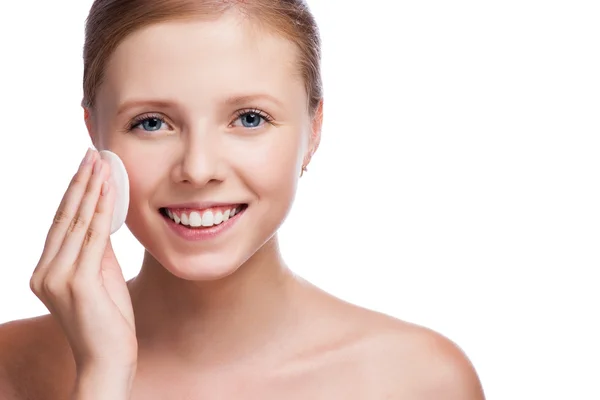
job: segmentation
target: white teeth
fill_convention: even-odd
[[[213,225],[214,221],[214,216],[212,212],[212,211],[209,210],[204,213],[202,217],[202,226],[207,227],[209,227]]]
[[[195,211],[194,211],[190,213],[189,218],[189,225],[193,227],[197,227],[202,226],[202,219],[199,213]],[[184,215],[183,213],[182,216]]]
[[[207,210],[201,216],[201,213],[197,211],[193,211],[189,213],[180,213],[180,216],[167,208],[166,213],[176,223],[196,228],[199,227],[208,227],[220,224],[226,221],[236,215],[240,211],[239,208],[234,208],[223,211],[225,212],[219,211],[214,212],[211,210]]]
[[[181,215],[181,223],[184,225],[190,225],[189,220],[189,218],[187,214],[183,213]]]
[[[223,222],[223,213],[221,211],[217,211],[215,214],[214,219],[214,224],[217,225]]]

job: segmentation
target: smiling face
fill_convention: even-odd
[[[157,24],[135,32],[124,40],[111,56],[88,125],[97,148],[111,150],[120,156],[128,170],[130,181],[130,205],[127,223],[131,231],[153,257],[174,275],[191,280],[215,279],[231,274],[273,236],[287,215],[293,201],[300,171],[318,144],[320,118],[311,119],[307,106],[307,92],[297,65],[298,53],[294,43],[258,28],[232,11],[212,21],[181,21]]]

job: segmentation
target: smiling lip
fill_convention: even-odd
[[[216,238],[231,229],[245,213],[248,206],[244,204],[236,215],[219,224],[208,227],[204,227],[192,228],[185,226],[181,223],[177,223],[167,216],[161,213],[162,217],[169,229],[179,237],[187,241],[204,241]],[[230,206],[230,204],[218,203],[187,203],[174,206],[170,206],[171,209],[204,209],[217,207]]]
[[[210,202],[192,202],[188,203],[173,204],[161,207],[164,208],[174,210],[180,209],[181,210],[187,209],[190,210],[196,210],[200,211],[212,208],[220,208],[231,207],[231,208],[235,207],[240,206],[245,203],[232,203]]]

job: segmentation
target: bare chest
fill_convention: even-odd
[[[335,365],[317,366],[295,370],[261,370],[238,374],[217,374],[187,373],[183,376],[172,371],[137,376],[132,395],[131,400],[262,400],[307,400],[329,400],[334,399],[355,400],[377,400],[390,399],[382,382],[372,375],[366,372],[362,366],[349,363],[340,363]]]
[[[238,379],[199,379],[194,382],[187,382],[183,384],[170,381],[141,384],[135,385],[131,398],[133,400],[161,400],[165,399],[174,400],[279,400],[283,399],[290,400],[329,400],[333,399],[358,400],[377,400],[387,398],[377,394],[377,390],[373,390],[366,382],[349,379],[345,380],[338,378],[330,379],[326,376],[319,377],[313,376],[305,379],[281,380],[275,380],[267,378],[263,380],[250,379],[246,380]]]

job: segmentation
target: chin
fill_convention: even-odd
[[[133,213],[128,216],[128,225],[132,233],[160,266],[173,275],[181,279],[191,281],[213,281],[225,278],[235,273],[245,263],[257,253],[278,228],[277,218],[260,218],[263,214],[254,215],[257,210],[253,210],[253,206],[241,208],[236,224],[227,231],[216,237],[203,240],[185,240],[172,232],[168,224],[173,224],[162,211],[156,213],[148,212]],[[256,219],[263,220],[262,224],[253,223]]]
[[[187,255],[177,254],[162,254],[155,258],[162,267],[178,278],[190,281],[216,281],[228,277],[237,271],[241,266],[245,260],[234,254],[225,254],[220,252],[210,253],[205,253]]]

